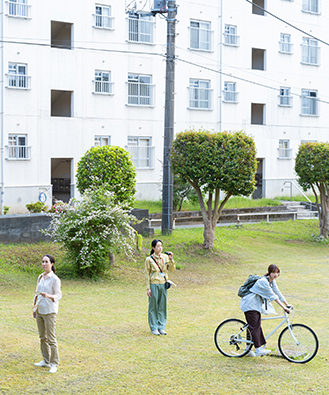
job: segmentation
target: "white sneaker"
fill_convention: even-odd
[[[255,351],[254,353],[251,349],[245,356],[250,357],[255,357],[256,356],[255,353]]]
[[[256,357],[260,356],[264,356],[269,354],[273,351],[269,350],[264,349],[266,348],[261,347],[255,350],[255,355]]]
[[[167,335],[167,331],[166,333],[165,331],[161,329],[157,330],[159,331],[160,335]]]
[[[51,367],[49,371],[49,373],[56,373],[57,371],[57,366],[53,365],[51,365]]]
[[[48,364],[43,360],[37,363],[34,363],[34,366],[43,367],[50,367],[50,364]]]
[[[154,335],[160,335],[160,332],[156,329],[157,330],[153,330],[150,332]]]

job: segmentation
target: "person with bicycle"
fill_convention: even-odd
[[[162,241],[157,239],[151,242],[152,249],[149,256],[145,259],[145,274],[147,290],[147,295],[149,300],[148,315],[148,319],[151,332],[154,335],[166,335],[165,329],[167,320],[167,291],[166,284],[168,280],[168,271],[175,271],[175,264],[173,260],[173,252],[167,252],[162,255]]]
[[[270,302],[274,301],[282,307],[285,312],[290,313],[293,306],[288,304],[281,292],[279,290],[276,284],[276,280],[280,274],[280,270],[278,266],[272,263],[268,268],[268,272],[263,276],[250,288],[250,293],[241,298],[241,309],[244,313],[248,323],[255,349],[255,354],[252,350],[247,354],[250,356],[261,356],[268,355],[271,351],[265,349],[266,341],[261,326],[261,314],[275,313],[275,310]]]

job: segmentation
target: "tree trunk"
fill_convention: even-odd
[[[110,266],[114,266],[115,262],[115,256],[114,254],[110,252],[109,255],[109,260]]]
[[[319,211],[320,227],[320,236],[322,236],[326,238],[328,238],[329,223],[329,217],[328,219],[329,211],[329,196],[327,195],[328,191],[326,190],[325,186],[322,182],[320,185],[321,211],[320,213]]]
[[[212,221],[208,219],[209,220],[204,221],[204,241],[202,247],[205,249],[212,249],[213,247],[215,236],[215,229],[212,225]]]

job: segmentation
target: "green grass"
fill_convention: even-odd
[[[177,229],[171,236],[161,236],[166,250],[172,250],[181,269],[172,274],[171,279],[179,286],[169,290],[167,337],[150,336],[147,321],[147,298],[143,278],[143,264],[151,239],[144,239],[144,248],[132,261],[118,256],[116,265],[105,279],[97,282],[62,279],[63,298],[60,302],[57,329],[60,357],[59,371],[54,375],[48,374],[47,369],[37,368],[32,365],[41,359],[36,325],[30,312],[36,283],[36,274],[25,267],[35,267],[35,261],[40,260],[45,250],[63,259],[57,245],[46,243],[30,246],[0,246],[0,334],[0,394],[140,394],[167,394],[238,395],[242,394],[327,395],[329,391],[327,376],[329,348],[329,320],[327,311],[329,278],[328,273],[328,244],[312,242],[312,234],[318,234],[318,220],[243,225],[240,229],[234,226],[217,229],[214,251],[204,251],[200,245],[203,240],[203,228]],[[307,324],[315,330],[320,340],[320,349],[314,360],[304,365],[293,364],[279,357],[229,359],[221,355],[214,346],[213,335],[217,325],[228,317],[244,318],[239,306],[238,288],[250,273],[263,274],[270,263],[278,264],[282,270],[277,284],[290,303],[295,305],[296,310],[293,322]],[[24,270],[11,264],[20,254],[24,255]],[[277,334],[269,339],[269,347],[277,350]],[[264,329],[267,334],[273,323],[266,323]]]
[[[278,206],[282,204],[280,198],[270,199],[265,198],[261,199],[250,199],[242,197],[231,197],[225,205],[223,209],[236,208],[261,207],[268,206]],[[158,201],[137,201],[135,205],[136,208],[144,209],[148,209],[150,213],[162,213],[162,201],[160,200]],[[183,201],[182,211],[199,211],[200,207],[198,203],[194,203],[187,201]]]

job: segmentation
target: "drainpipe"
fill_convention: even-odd
[[[3,215],[4,213],[4,1],[6,0],[1,0],[1,33],[0,31],[1,37],[1,137],[0,141],[1,161],[1,204],[0,208],[1,208],[0,214]]]
[[[219,78],[219,132],[222,132],[222,56],[223,36],[223,0],[220,0],[220,49],[219,47],[220,55],[220,62],[219,69],[220,73]]]

